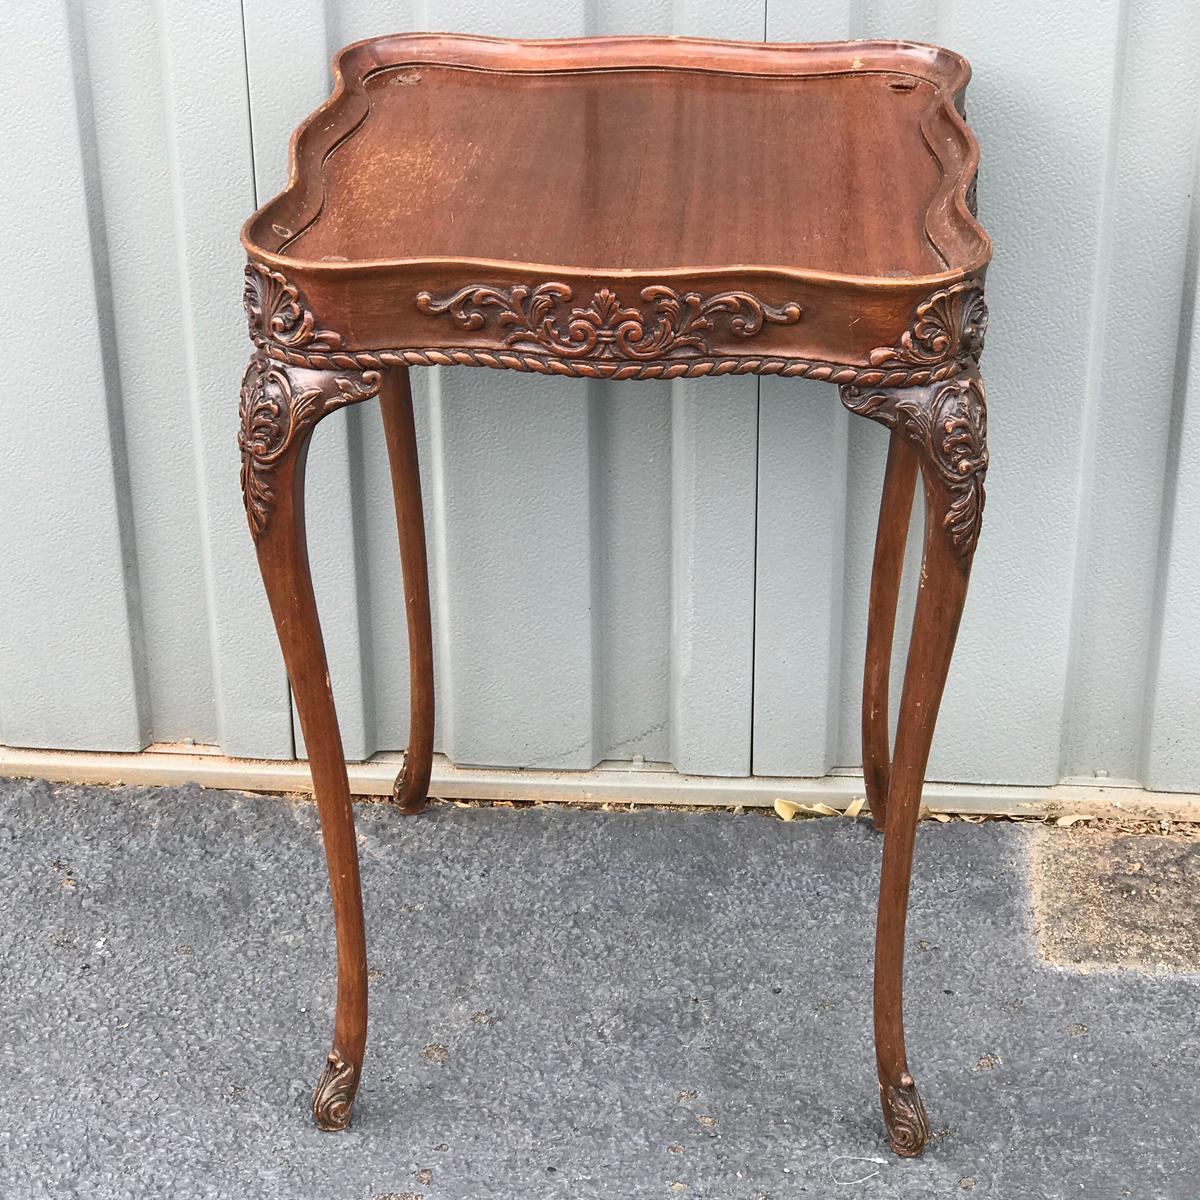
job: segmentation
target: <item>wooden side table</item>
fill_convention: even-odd
[[[891,429],[871,584],[862,724],[865,785],[875,823],[885,831],[874,972],[877,1066],[885,1123],[896,1153],[918,1155],[928,1138],[928,1122],[906,1060],[902,1013],[903,944],[915,830],[927,757],[979,534],[987,463],[985,394],[977,368],[987,321],[982,283],[992,244],[973,216],[977,147],[962,115],[968,63],[945,49],[899,42],[774,45],[632,37],[533,42],[415,33],[359,42],[335,57],[335,92],[294,134],[289,185],[245,224],[247,314],[255,349],[241,387],[241,477],[245,506],[308,748],[327,857],[337,931],[338,989],[332,1048],[313,1100],[314,1121],[327,1130],[348,1125],[366,1044],[366,959],[359,873],[347,773],[306,554],[303,480],[310,433],[327,412],[378,396],[382,409],[400,537],[411,666],[411,731],[394,795],[406,813],[423,807],[430,778],[434,711],[432,646],[424,528],[408,366],[459,365],[616,380],[764,373],[835,382],[846,407]],[[926,520],[923,565],[893,756],[888,739],[888,674],[905,540],[918,470],[923,478]]]

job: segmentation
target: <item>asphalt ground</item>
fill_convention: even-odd
[[[1200,1150],[1196,1136],[1200,979],[1176,944],[1156,962],[1152,921],[1117,968],[1103,962],[1105,916],[1064,934],[1088,891],[1054,866],[1053,850],[1087,841],[1079,832],[1004,822],[921,824],[910,914],[907,993],[909,1059],[937,1135],[921,1160],[899,1161],[885,1147],[874,1082],[869,979],[880,839],[863,819],[781,820],[755,813],[435,806],[415,819],[379,803],[357,808],[367,910],[371,999],[370,1046],[351,1130],[325,1135],[310,1125],[308,1101],[328,1044],[334,991],[332,927],[315,806],[304,801],[195,789],[87,788],[0,781],[0,871],[6,903],[0,927],[0,1200],[222,1197],[231,1200],[517,1200],[660,1197],[664,1200],[789,1200],[793,1197],[1195,1200],[1200,1194]],[[1190,842],[1175,865],[1194,883],[1198,842]],[[1055,928],[1038,942],[1034,908]]]

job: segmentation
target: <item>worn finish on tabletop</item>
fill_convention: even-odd
[[[366,1041],[365,942],[351,799],[305,547],[303,478],[310,433],[328,411],[379,396],[394,487],[410,644],[412,728],[395,795],[406,812],[420,810],[429,784],[433,725],[433,662],[424,528],[408,366],[460,364],[576,377],[626,379],[775,374],[836,382],[844,405],[892,430],[871,592],[863,714],[865,780],[875,822],[885,830],[874,971],[877,1066],[886,1127],[897,1154],[920,1153],[929,1125],[906,1058],[902,1010],[904,932],[915,828],[928,753],[980,529],[987,462],[986,400],[978,366],[987,325],[982,282],[992,246],[973,216],[977,148],[961,114],[968,64],[945,49],[895,42],[771,45],[634,37],[532,42],[422,33],[359,42],[336,56],[334,94],[294,135],[289,186],[246,222],[246,308],[255,349],[242,386],[242,485],[248,518],[308,746],[325,841],[337,930],[339,987],[332,1048],[312,1103],[318,1126],[343,1129],[350,1119]],[[893,753],[888,746],[888,674],[907,523],[918,470],[923,478],[926,526],[920,589]],[[795,147],[816,142],[824,148],[818,164]]]

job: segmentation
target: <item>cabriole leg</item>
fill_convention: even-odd
[[[923,388],[860,390],[843,388],[843,402],[853,411],[882,421],[915,446],[923,475],[926,523],[920,586],[901,702],[894,758],[888,787],[875,957],[875,1021],[877,1066],[884,1117],[893,1151],[906,1157],[920,1154],[929,1136],[927,1117],[906,1059],[902,1001],[904,940],[914,840],[926,764],[968,584],[984,500],[983,483],[987,465],[985,400],[981,380],[973,369],[952,379]]]
[[[381,382],[376,372],[331,372],[284,365],[258,350],[252,358],[242,384],[240,415],[241,480],[247,515],[307,747],[326,854],[335,921],[338,966],[336,1010],[332,1046],[313,1097],[312,1118],[321,1129],[342,1130],[349,1124],[365,1049],[367,1014],[366,951],[355,829],[345,762],[309,567],[304,518],[304,474],[310,435],[319,419],[333,409],[374,396]]]
[[[394,784],[394,795],[402,812],[417,813],[424,807],[430,782],[434,725],[433,653],[426,546],[418,454],[408,367],[399,366],[389,369],[383,377],[380,399],[391,474],[401,556],[409,648],[411,709],[409,737],[402,768]]]

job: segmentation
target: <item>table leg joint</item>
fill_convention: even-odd
[[[252,356],[243,377],[239,409],[240,423],[238,442],[242,460],[241,477],[243,499],[253,540],[257,543],[266,530],[277,502],[275,481],[278,465],[291,456],[321,418],[334,410],[378,395],[382,378],[378,371],[329,371],[291,366],[272,358],[260,347]]]
[[[986,397],[980,373],[972,367],[945,381],[922,387],[898,388],[865,388],[849,385],[840,388],[841,401],[850,411],[878,421],[900,433],[918,448],[927,484],[945,495],[945,510],[941,515],[942,525],[967,569],[977,545],[985,499],[984,482],[988,466]]]

